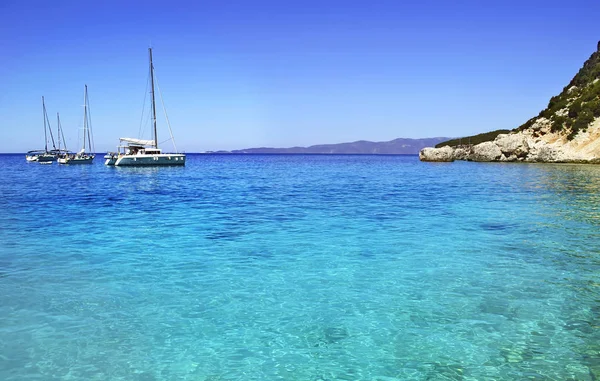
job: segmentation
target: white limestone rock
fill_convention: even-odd
[[[463,160],[465,161],[469,159],[469,155],[471,154],[471,150],[466,148],[461,148],[463,147],[459,148],[455,148],[454,151],[453,155],[455,160]]]
[[[424,148],[419,154],[421,161],[452,161],[456,160],[479,161],[497,161],[508,162],[513,161],[557,163],[600,163],[600,117],[593,121],[585,131],[579,132],[572,140],[568,140],[564,133],[556,133],[551,131],[551,120],[544,118],[540,118],[528,129],[515,133],[498,135],[493,142],[486,142],[470,147],[451,148],[446,146],[438,149],[432,148]]]
[[[555,163],[564,161],[563,156],[560,151],[556,148],[550,145],[542,143],[544,144],[538,144],[532,148],[528,156],[525,161],[530,162],[538,162]]]
[[[484,142],[473,146],[472,152],[469,156],[469,160],[474,161],[483,162],[500,161],[503,156],[499,146],[493,142]]]
[[[529,146],[527,138],[521,133],[515,134],[501,134],[497,136],[494,142],[500,149],[502,153],[507,159],[509,161],[515,161],[520,158],[524,158],[528,155],[529,151]]]
[[[421,161],[438,162],[450,162],[454,161],[454,148],[447,146],[439,148],[432,148],[430,147],[422,149],[419,153],[419,157]]]

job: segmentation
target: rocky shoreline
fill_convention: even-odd
[[[437,162],[450,162],[458,160],[481,162],[518,162],[541,163],[587,163],[600,164],[600,118],[593,122],[585,132],[580,132],[574,139],[569,141],[564,134],[551,132],[551,121],[545,118],[539,118],[530,128],[519,132],[498,135],[494,141],[485,142],[475,145],[466,145],[455,147],[446,146],[439,148],[430,147],[422,149],[419,153],[420,161]]]

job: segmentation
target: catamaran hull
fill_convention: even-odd
[[[106,165],[123,166],[185,166],[185,155],[181,154],[158,154],[156,155],[124,155],[117,157],[108,157],[105,163]]]

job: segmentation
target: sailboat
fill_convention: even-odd
[[[149,64],[151,88],[151,113],[153,128],[153,139],[149,140],[130,138],[119,138],[118,152],[108,153],[105,156],[105,165],[124,166],[185,166],[186,155],[181,153],[163,153],[158,146],[155,98],[154,84],[155,86],[154,69],[152,58],[152,48],[149,48]],[[174,142],[172,135],[170,139]]]
[[[59,113],[57,113],[57,130],[58,148],[57,161],[59,164],[64,162],[63,161],[71,154],[68,150],[66,144],[66,140],[64,137],[64,135],[61,124],[60,119]],[[61,142],[64,146],[64,148],[61,147]]]
[[[34,150],[26,152],[26,161],[31,162],[50,163],[56,160],[57,155],[59,152],[56,148],[55,144],[54,139],[48,118],[46,110],[44,97],[42,96],[44,126],[45,146],[44,150]],[[52,143],[53,150],[48,150],[48,132],[49,132]]]
[[[84,94],[84,111],[83,134],[83,141],[81,150],[74,154],[68,154],[58,159],[59,164],[92,164],[95,157],[93,150],[93,141],[91,127],[91,117],[89,111],[89,102],[87,89],[87,85],[85,85]]]

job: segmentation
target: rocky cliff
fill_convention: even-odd
[[[547,108],[521,126],[506,134],[497,135],[493,140],[473,145],[442,144],[435,148],[424,148],[418,153],[421,161],[452,161],[456,160],[513,162],[600,163],[600,50],[591,55],[577,74],[558,96],[552,97]]]
[[[422,161],[447,161],[461,160],[489,162],[493,161],[510,162],[543,162],[566,163],[600,163],[600,119],[594,120],[585,131],[580,131],[572,140],[568,140],[564,133],[550,131],[550,120],[541,117],[528,129],[514,133],[498,135],[494,141],[484,142],[473,146],[466,145],[453,147],[447,146],[439,148],[425,148],[419,152],[419,156]]]

